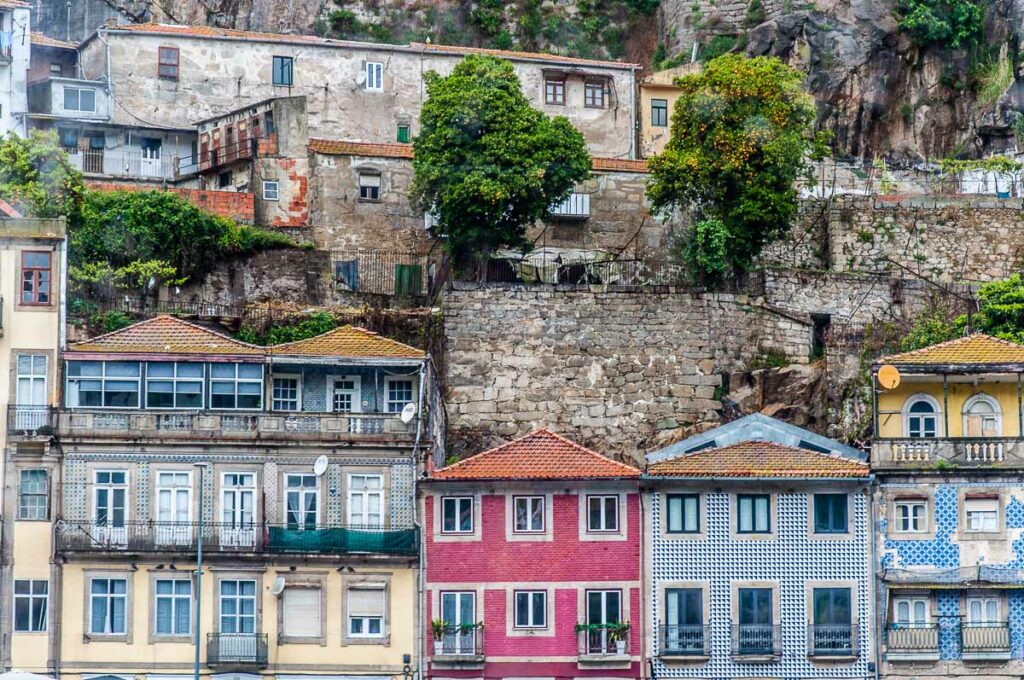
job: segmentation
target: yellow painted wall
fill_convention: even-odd
[[[1016,379],[1012,382],[982,383],[976,386],[969,383],[948,383],[948,409],[949,437],[964,437],[963,408],[966,401],[976,394],[986,394],[998,401],[1002,412],[1002,435],[1008,437],[1020,437]],[[942,380],[938,378],[934,383],[902,383],[895,390],[879,392],[877,403],[879,414],[879,436],[884,438],[905,436],[901,411],[906,400],[917,394],[923,393],[932,396],[938,403],[941,411],[944,401]],[[943,416],[940,412],[938,420],[938,436],[943,436]]]
[[[673,86],[645,84],[640,88],[641,146],[641,150],[644,157],[648,157],[662,152],[669,137],[670,126],[662,127],[652,126],[651,109],[651,99],[664,99],[668,101],[668,113],[670,122],[675,102],[679,97],[678,89]]]
[[[27,579],[50,580],[51,526],[49,522],[21,521],[13,523],[13,544],[14,548],[13,579]],[[49,633],[12,633],[11,655],[13,667],[30,672],[47,672]],[[55,630],[53,622],[48,622],[50,631]]]
[[[62,668],[72,677],[77,672],[97,672],[89,664],[119,663],[111,672],[190,672],[195,648],[187,642],[149,643],[150,609],[155,607],[154,594],[150,591],[151,573],[174,574],[166,570],[153,571],[154,564],[139,564],[137,571],[131,572],[128,564],[97,563],[85,565],[72,563],[64,567],[62,658]],[[322,575],[326,577],[326,603],[325,612],[326,644],[277,644],[279,598],[270,592],[270,586],[281,570],[287,572],[287,567],[254,565],[239,568],[239,578],[250,578],[253,570],[266,569],[257,580],[262,597],[259,618],[260,631],[268,635],[269,664],[294,664],[303,668],[279,671],[289,673],[343,672],[316,669],[318,665],[386,666],[401,667],[403,654],[415,655],[415,629],[416,571],[412,569],[358,568],[354,573],[390,574],[390,645],[342,646],[342,576],[331,566],[311,566],[298,569],[295,575]],[[87,606],[85,594],[88,587],[86,573],[91,571],[122,572],[130,577],[131,645],[118,641],[85,641]],[[202,673],[215,672],[206,667],[206,634],[212,632],[217,601],[214,572],[205,567],[202,588]],[[178,573],[195,567],[176,562]],[[161,663],[161,669],[152,670],[153,663]]]

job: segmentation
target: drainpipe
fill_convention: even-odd
[[[60,259],[61,273],[59,302],[58,319],[59,326],[58,331],[58,348],[60,352],[64,351],[66,344],[66,318],[67,296],[68,274],[68,238],[66,222],[66,218],[61,218],[65,231],[65,235],[60,247],[61,258]],[[58,357],[55,357],[55,371],[54,376],[58,375]]]
[[[872,631],[873,653],[875,659],[874,670],[874,679],[878,680],[880,675],[881,657],[881,631],[884,627],[884,623],[879,617],[878,609],[880,593],[880,589],[877,571],[877,547],[875,526],[876,524],[874,502],[874,492],[870,482],[868,488],[868,509],[869,527],[868,536],[870,545],[869,549],[870,559],[869,575],[872,587],[872,596],[871,619],[875,624]]]
[[[630,92],[631,102],[631,119],[630,123],[632,128],[630,138],[630,152],[629,159],[637,159],[636,148],[636,143],[639,125],[639,119],[636,107],[637,101],[637,95],[636,69],[631,71],[632,80]]]
[[[416,619],[414,624],[416,645],[415,653],[417,672],[417,680],[425,680],[424,671],[425,637],[425,623],[422,616],[425,611],[425,592],[424,575],[426,567],[425,537],[419,515],[421,510],[418,480],[418,453],[421,439],[423,419],[423,404],[427,371],[428,356],[421,365],[420,373],[417,414],[417,424],[416,435],[413,452],[413,487],[414,501],[416,510],[414,524],[417,530],[418,539],[419,565],[417,576],[417,611],[413,612]]]

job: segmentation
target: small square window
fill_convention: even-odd
[[[383,91],[383,64],[378,62],[366,62],[365,67],[365,89],[369,91]]]
[[[516,591],[514,594],[515,628],[546,628],[546,591]]]
[[[262,185],[263,193],[263,199],[267,201],[279,201],[279,185],[277,181],[263,181]]]
[[[969,498],[964,501],[966,523],[965,528],[967,533],[994,533],[999,531],[999,500],[995,498]]]
[[[897,501],[894,508],[895,516],[895,520],[897,531],[904,533],[924,533],[926,530],[926,521],[927,505],[924,500],[915,500],[905,501]]]
[[[359,199],[366,201],[380,201],[381,177],[379,173],[359,173],[358,182],[359,180]]]
[[[49,305],[51,301],[51,253],[44,251],[22,251],[21,266],[21,303],[31,305]]]
[[[284,86],[291,87],[293,84],[293,57],[274,56],[272,64],[272,81],[274,86]]]
[[[384,633],[385,592],[384,588],[359,588],[349,587],[348,592],[348,636],[355,638],[367,638],[382,637]]]
[[[48,486],[46,470],[38,469],[20,470],[19,487],[18,520],[48,520]]]
[[[700,532],[700,498],[698,494],[671,494],[666,497],[667,509],[667,525],[666,529],[668,533],[695,534]]]
[[[586,81],[584,89],[584,101],[585,107],[592,108],[605,108],[606,104],[606,83],[603,81]]]
[[[770,509],[770,496],[766,494],[739,494],[737,498],[737,533],[744,534],[766,534],[771,532]]]
[[[61,76],[63,71],[61,63],[49,63],[49,71],[51,75]]]
[[[399,125],[397,129],[397,141],[400,143],[409,143],[411,138],[410,125]]]
[[[232,174],[229,170],[228,172],[223,172],[218,175],[218,188],[224,189],[230,187],[232,184]]]
[[[473,532],[474,513],[472,497],[445,497],[441,499],[442,512],[441,533],[446,534],[467,534]]]
[[[551,105],[565,105],[565,80],[549,78],[545,80],[545,103]]]
[[[830,493],[825,494],[814,494],[813,498],[814,516],[814,534],[844,534],[848,532],[848,494]]]
[[[513,529],[515,533],[542,533],[545,529],[545,508],[543,496],[518,496],[513,498],[514,522]]]
[[[158,54],[158,75],[161,79],[165,79],[177,81],[179,77],[179,49],[171,47],[159,47]]]
[[[606,496],[587,496],[588,515],[587,524],[589,532],[617,532],[619,528],[619,516],[618,496],[610,495]]]
[[[668,101],[664,99],[651,99],[651,125],[654,127],[668,127]]]

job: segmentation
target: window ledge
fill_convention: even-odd
[[[927,661],[938,661],[940,657],[938,650],[931,652],[912,652],[908,653],[894,652],[886,652],[886,660],[892,662],[904,662]]]
[[[343,646],[357,646],[361,645],[380,646],[390,646],[390,636],[370,637],[354,637],[344,636],[342,642]]]
[[[961,654],[961,659],[965,661],[995,661],[999,662],[1011,660],[1011,654],[1009,650],[1004,651],[982,652],[965,652]]]
[[[826,662],[847,663],[858,660],[860,655],[854,654],[833,655],[825,654],[819,654],[809,653],[808,658],[814,661],[821,662]]]
[[[710,660],[711,656],[702,654],[700,655],[669,653],[663,653],[658,656],[663,662],[684,663],[704,663]]]
[[[737,663],[748,663],[752,664],[763,663],[774,663],[780,661],[782,655],[781,652],[777,654],[747,654],[733,653],[731,656],[732,660]]]

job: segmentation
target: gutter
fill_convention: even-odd
[[[860,484],[873,482],[875,478],[874,473],[861,477],[763,477],[722,477],[662,476],[645,474],[641,475],[643,481],[677,481],[700,482],[776,482],[780,483],[793,482],[849,483]]]

